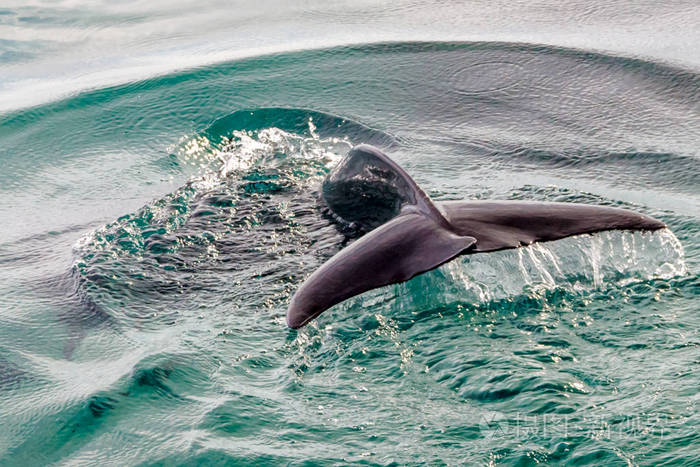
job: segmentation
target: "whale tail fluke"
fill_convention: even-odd
[[[512,201],[465,201],[434,204],[402,168],[379,150],[366,144],[352,149],[325,180],[322,189],[325,203],[342,222],[357,225],[368,233],[332,257],[306,280],[292,298],[287,313],[287,322],[290,328],[300,328],[330,307],[351,297],[382,286],[406,281],[419,274],[435,268],[457,256],[519,247],[538,242],[555,240],[574,235],[592,233],[608,230],[656,230],[666,227],[663,223],[648,216],[617,208],[568,203],[551,203]]]

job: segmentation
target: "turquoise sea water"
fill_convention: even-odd
[[[150,5],[59,2],[9,5],[0,9],[0,426],[0,465],[528,465],[540,463],[587,465],[699,465],[700,397],[700,57],[697,46],[700,10],[695,2],[627,5],[586,3],[364,3],[223,4],[200,2]],[[352,145],[376,144],[397,160],[434,199],[521,199],[614,205],[649,214],[666,222],[670,229],[652,234],[612,232],[458,259],[406,283],[372,291],[334,307],[301,331],[287,330],[284,319],[288,299],[306,277],[347,242],[318,206],[318,182]]]

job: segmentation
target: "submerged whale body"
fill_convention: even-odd
[[[460,255],[516,248],[538,242],[555,240],[574,235],[611,230],[656,230],[666,227],[663,223],[648,216],[617,208],[571,203],[513,201],[462,201],[433,203],[404,170],[378,149],[369,145],[360,145],[353,148],[343,160],[329,173],[322,185],[322,198],[335,219],[365,235],[332,257],[309,277],[292,297],[287,314],[287,325],[292,328],[300,328],[332,306],[354,296],[375,288],[406,281],[421,273],[431,270]]]

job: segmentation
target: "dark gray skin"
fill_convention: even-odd
[[[292,298],[287,313],[287,325],[292,328],[300,328],[329,308],[351,297],[375,288],[406,281],[421,273],[431,270],[460,255],[516,248],[538,242],[550,241],[580,234],[588,234],[608,230],[637,230],[652,231],[665,228],[665,224],[648,216],[617,208],[567,203],[552,203],[517,201],[459,201],[434,204],[403,169],[378,149],[368,145],[358,145],[325,178],[322,188],[323,201],[337,220],[367,234],[331,258],[306,280]]]

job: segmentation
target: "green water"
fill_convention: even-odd
[[[377,44],[283,53],[218,64],[91,91],[0,116],[0,205],[0,465],[209,465],[458,464],[693,465],[699,460],[700,315],[700,231],[698,74],[657,62],[547,46],[487,42],[435,43]],[[289,298],[305,277],[346,244],[341,231],[320,212],[317,183],[352,145],[367,142],[384,148],[436,199],[525,199],[615,205],[646,213],[667,222],[669,229],[655,234],[610,232],[495,253],[460,258],[407,283],[375,290],[337,306],[300,331],[286,329],[284,317]]]

